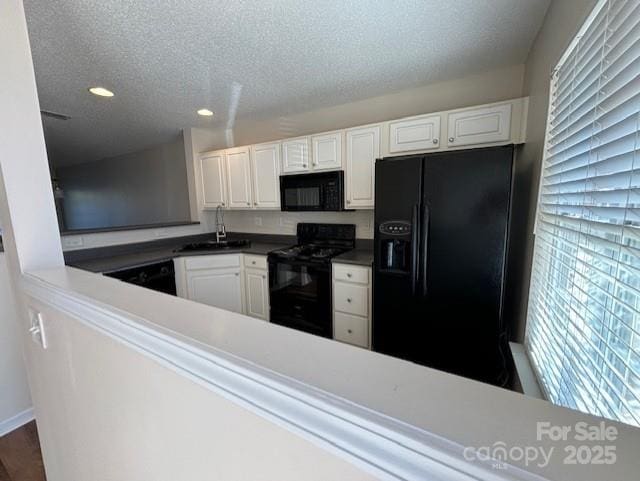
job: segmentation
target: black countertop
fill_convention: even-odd
[[[249,246],[236,248],[181,252],[174,252],[188,243],[209,241],[214,238],[214,234],[203,234],[130,244],[112,246],[100,248],[86,249],[65,252],[65,260],[67,265],[96,273],[104,273],[166,261],[182,256],[215,255],[238,253],[265,255],[272,251],[297,244],[295,236],[266,235],[249,233],[229,233],[228,240],[248,239],[251,243]],[[357,248],[333,259],[334,262],[346,263],[367,266],[372,266],[373,256],[370,240],[358,240]]]
[[[123,269],[142,266],[155,263],[172,260],[174,258],[185,256],[212,255],[218,255],[242,253],[260,255],[267,255],[270,251],[285,247],[291,244],[277,243],[265,243],[252,241],[250,246],[239,248],[235,248],[195,251],[183,252],[174,252],[174,248],[164,248],[108,257],[104,257],[96,259],[90,259],[68,263],[71,266],[98,273],[106,273]]]
[[[355,249],[342,254],[337,256],[332,259],[332,263],[339,263],[359,265],[370,267],[372,266],[374,258],[373,251],[370,249]]]

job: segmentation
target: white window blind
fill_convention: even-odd
[[[640,45],[640,3],[636,0],[601,0],[552,75],[550,102],[538,208],[526,338],[527,349],[547,396],[554,403],[640,426]]]

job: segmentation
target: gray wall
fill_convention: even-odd
[[[67,230],[108,228],[191,221],[184,144],[182,135],[177,141],[149,149],[93,162],[58,168],[56,174],[65,194],[63,203],[64,207],[65,226]]]
[[[509,262],[509,273],[505,303],[505,319],[512,321],[512,338],[521,342],[524,337],[533,245],[533,234],[535,211],[545,132],[551,72],[598,0],[553,0],[549,8],[542,27],[532,47],[526,63],[524,82],[524,94],[530,97],[527,131],[527,142],[518,153],[516,163],[513,204],[513,217],[511,235]]]

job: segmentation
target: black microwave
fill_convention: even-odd
[[[331,171],[329,172],[280,176],[281,211],[344,211],[344,171]]]

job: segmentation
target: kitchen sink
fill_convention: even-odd
[[[232,249],[236,249],[250,246],[251,244],[249,240],[243,239],[241,240],[234,240],[215,242],[217,241],[211,241],[187,244],[180,248],[175,250],[175,252],[209,251]]]

